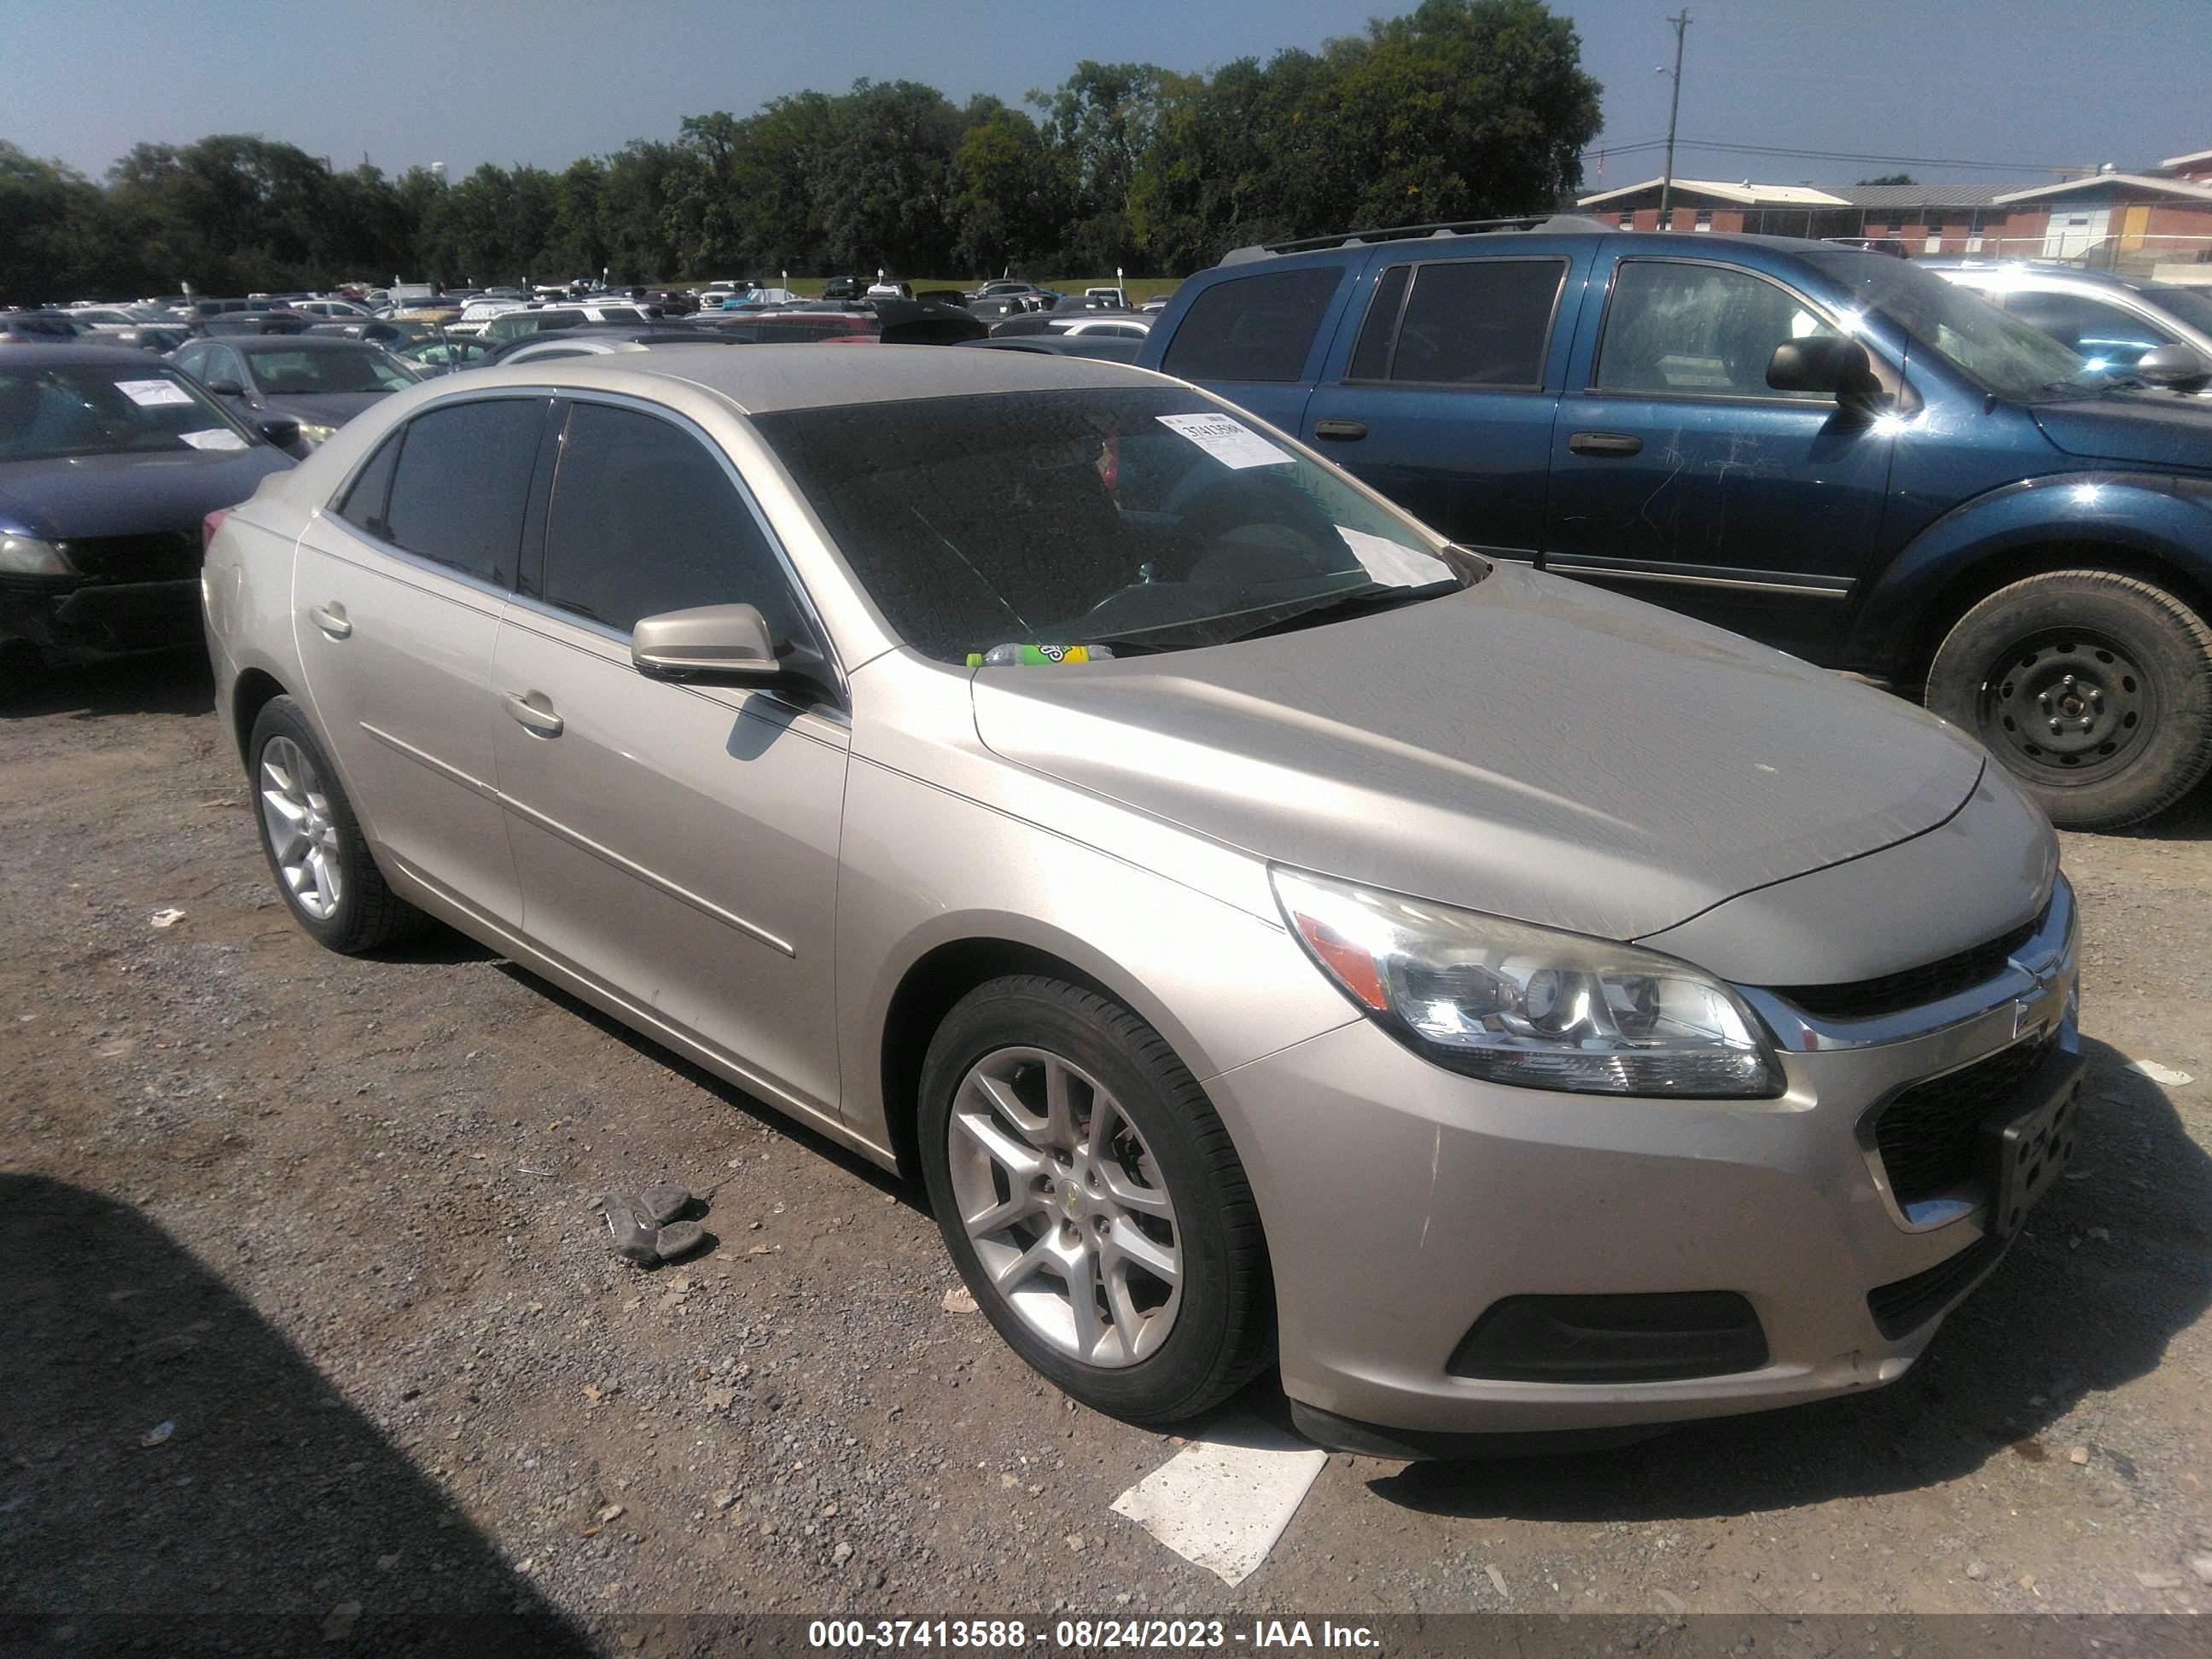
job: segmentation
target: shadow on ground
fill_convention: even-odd
[[[0,1174],[0,1652],[342,1652],[586,1655],[595,1648],[507,1565],[492,1543],[283,1337],[193,1255],[129,1206],[42,1176]]]
[[[2037,1436],[2084,1395],[2113,1389],[2155,1369],[2172,1339],[2197,1322],[2212,1297],[2212,1159],[2189,1138],[2171,1104],[2111,1046],[2087,1041],[2086,1112],[2070,1176],[2033,1214],[1998,1272],[1952,1314],[1919,1362],[1897,1383],[1877,1392],[1780,1412],[1699,1423],[1625,1451],[1474,1464],[1418,1463],[1370,1484],[1378,1496],[1414,1510],[1440,1514],[1565,1521],[1681,1519],[1765,1510],[1921,1487],[1966,1477],[1996,1455],[2045,1455]],[[2094,1447],[2094,1461],[2124,1487],[2140,1478],[2124,1448]]]
[[[0,720],[64,714],[81,719],[100,719],[134,714],[204,714],[214,707],[212,673],[204,651],[196,647],[74,668],[29,671],[22,678],[0,684]]]
[[[915,1212],[927,1214],[927,1197],[919,1184],[909,1184],[866,1158],[662,1045],[520,965],[503,961],[501,969],[643,1057],[694,1084],[766,1127],[833,1163]]]

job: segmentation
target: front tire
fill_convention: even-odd
[[[1023,975],[986,983],[956,1004],[933,1041],[922,1073],[919,1129],[922,1170],[947,1250],[981,1309],[1011,1347],[1065,1393],[1097,1411],[1138,1423],[1166,1425],[1194,1417],[1236,1391],[1273,1360],[1273,1291],[1256,1205],[1228,1135],[1199,1086],[1158,1034],[1121,1006],[1056,979]]]
[[[374,951],[416,930],[426,919],[391,890],[377,867],[338,777],[297,702],[280,695],[260,709],[247,744],[249,784],[263,848],[281,895],[295,920],[310,936],[333,951],[351,955]]]
[[[1971,608],[1946,636],[1930,667],[1925,700],[1929,709],[1978,736],[2062,830],[2113,830],[2147,819],[2180,799],[2212,769],[2212,629],[2183,600],[2148,583],[2106,570],[2068,570],[2036,574],[2003,587]]]

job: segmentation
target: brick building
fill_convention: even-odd
[[[1883,241],[1911,252],[2066,259],[2095,266],[2152,270],[2168,279],[2212,281],[2212,149],[2168,159],[2139,173],[2107,170],[2045,184],[1809,186],[1677,178],[1673,184],[1669,228]],[[1583,195],[1580,210],[1631,230],[1660,229],[1660,179]]]

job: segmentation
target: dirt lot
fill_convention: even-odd
[[[191,666],[143,666],[65,679],[0,724],[0,1613],[276,1610],[343,1638],[357,1618],[560,1609],[586,1646],[623,1647],[626,1614],[744,1609],[954,1613],[1510,1610],[1518,1613],[2192,1612],[2212,1604],[2194,1559],[2212,1554],[2212,799],[2134,837],[2071,837],[2066,854],[2084,906],[2093,1103],[2074,1169],[1999,1273],[1904,1382],[1876,1396],[1686,1430],[1625,1453],[1473,1466],[1407,1466],[1334,1455],[1267,1564],[1231,1591],[1107,1508],[1175,1449],[1047,1391],[969,1315],[943,1310],[953,1278],[916,1195],[453,935],[370,963],[325,955],[289,923],[258,855],[240,777]],[[586,1205],[598,1191],[659,1179],[714,1187],[711,1255],[649,1277],[609,1260]],[[2192,1075],[2170,1088],[2124,1068],[2136,1059]],[[1280,1415],[1280,1397],[1262,1383],[1237,1409]]]

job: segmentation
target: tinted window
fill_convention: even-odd
[[[1429,264],[1417,268],[1389,373],[1393,380],[1476,386],[1533,387],[1540,384],[1555,301],[1565,268],[1565,262],[1488,259]]]
[[[1286,382],[1300,380],[1318,327],[1340,280],[1340,268],[1329,265],[1249,276],[1216,283],[1200,295],[1182,323],[1162,364],[1165,373],[1187,379]]]
[[[1619,266],[1607,309],[1595,383],[1601,390],[1643,393],[1798,398],[1832,402],[1827,393],[1776,392],[1766,384],[1766,368],[1776,348],[1790,340],[1836,332],[1784,289],[1747,271],[1712,265],[1630,259]]]
[[[2158,345],[2168,343],[2169,336],[2118,307],[2069,293],[2021,291],[2006,296],[2004,309],[2044,331],[2087,358],[2091,368],[2127,368]]]
[[[419,416],[405,428],[386,512],[384,538],[396,545],[499,586],[512,584],[545,404],[536,399],[498,399],[448,406]]]
[[[626,633],[641,617],[706,605],[743,602],[759,607],[778,639],[809,639],[787,579],[758,523],[717,459],[696,439],[666,422],[630,410],[579,402],[570,413],[547,523],[543,596],[554,605]]]
[[[1349,366],[1347,378],[1356,380],[1378,380],[1387,377],[1390,345],[1410,276],[1411,267],[1401,265],[1387,269],[1378,282]]]
[[[386,440],[346,493],[338,506],[339,516],[380,539],[390,539],[385,520],[391,484],[404,434],[395,433]]]

